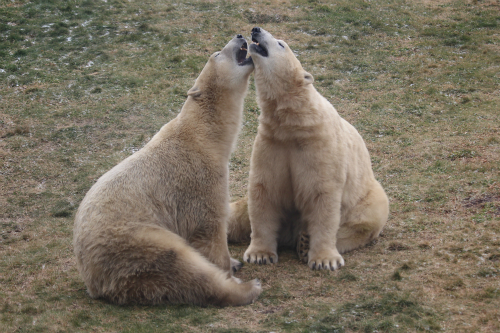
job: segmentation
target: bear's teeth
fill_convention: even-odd
[[[245,48],[240,48],[240,50],[247,51],[247,49]]]

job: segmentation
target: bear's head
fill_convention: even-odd
[[[249,53],[253,61],[255,68],[255,77],[258,93],[260,98],[276,100],[286,97],[301,95],[304,88],[313,83],[313,76],[304,70],[292,51],[284,41],[275,39],[270,33],[259,27],[252,28],[252,43],[249,48]]]
[[[239,94],[244,95],[248,86],[248,80],[250,75],[254,68],[253,63],[251,58],[247,58],[247,43],[242,35],[237,35],[219,52],[212,54],[202,71],[196,80],[195,84],[188,92],[188,96],[197,101],[209,100],[213,98],[222,98],[228,94]]]

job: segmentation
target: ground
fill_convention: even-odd
[[[1,0],[0,11],[0,331],[46,331],[151,332],[155,331],[248,332],[397,332],[436,331],[459,332],[496,332],[500,330],[500,179],[498,162],[500,158],[500,3],[496,1],[346,1],[295,0],[285,1],[81,1],[38,0],[34,1]],[[312,272],[290,251],[281,251],[279,265],[247,265],[236,275],[243,280],[261,278],[265,291],[253,305],[236,308],[203,308],[187,306],[120,307],[89,298],[76,269],[72,246],[73,214],[91,185],[106,171],[145,144],[166,123],[178,113],[192,84],[211,53],[217,51],[238,32],[249,38],[253,26],[261,26],[290,45],[307,71],[315,77],[315,86],[363,136],[371,154],[374,172],[389,196],[391,213],[387,227],[375,243],[344,255],[347,266],[335,272]],[[245,195],[252,143],[256,133],[258,110],[253,83],[245,103],[245,118],[235,152],[230,161],[232,199]],[[230,246],[231,255],[241,259],[247,244]]]

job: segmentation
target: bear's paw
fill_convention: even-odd
[[[319,251],[315,253],[310,250],[308,254],[308,266],[313,270],[335,270],[341,267],[345,264],[344,260],[337,250],[327,250]]]
[[[257,264],[273,264],[278,262],[278,256],[275,252],[267,251],[254,251],[249,248],[245,253],[243,258],[245,262]]]

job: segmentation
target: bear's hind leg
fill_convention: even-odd
[[[248,197],[243,198],[230,204],[230,212],[228,222],[227,230],[228,238],[228,242],[237,243],[250,241],[251,227],[248,210]]]
[[[375,239],[380,233],[387,221],[389,212],[388,199],[381,185],[376,181],[368,194],[357,206],[353,207],[346,220],[340,227],[337,233],[337,248],[340,253],[344,253],[363,246]]]
[[[381,228],[378,229],[374,227],[374,224],[367,222],[362,222],[360,223],[353,223],[348,225],[344,225],[340,227],[337,235],[337,248],[340,254],[362,247],[367,244],[377,237],[381,230]]]
[[[87,275],[85,280],[91,296],[104,299],[117,304],[157,304],[162,303],[228,306],[244,305],[253,302],[262,290],[258,280],[242,283],[237,279],[228,276],[226,272],[210,262],[189,245],[179,236],[165,229],[154,227],[145,227],[135,231],[125,239],[117,240],[120,244],[119,251],[117,243],[107,248],[103,248],[100,256],[93,255],[93,262],[87,262],[86,272],[92,269],[92,273]]]

